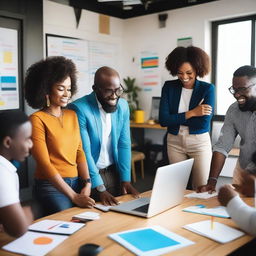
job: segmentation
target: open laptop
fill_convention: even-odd
[[[173,207],[179,204],[183,199],[186,188],[192,167],[194,160],[193,158],[187,160],[165,166],[158,168],[156,174],[152,191],[150,199],[149,197],[141,198],[122,203],[118,205],[110,207],[110,210],[139,216],[148,218],[160,213]]]

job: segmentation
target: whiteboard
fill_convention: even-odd
[[[15,109],[20,109],[19,94],[19,88],[18,65],[18,31],[14,29],[4,28],[0,27],[0,110]]]
[[[72,60],[75,64],[78,72],[78,76],[77,85],[78,90],[76,94],[73,98],[78,98],[83,96],[91,91],[91,87],[89,84],[89,75],[88,68],[89,70],[88,53],[88,41],[79,39],[52,35],[46,34],[47,47],[47,51],[46,56],[63,56],[67,58]]]
[[[63,56],[67,58],[72,59],[76,66],[78,71],[78,91],[76,95],[74,95],[73,100],[81,97],[87,94],[91,93],[94,82],[94,76],[97,69],[103,66],[108,66],[117,70],[118,72],[118,65],[119,61],[120,51],[119,45],[112,43],[108,43],[96,41],[89,41],[75,38],[46,34],[46,56]]]

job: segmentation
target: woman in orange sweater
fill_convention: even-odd
[[[28,103],[32,108],[40,110],[32,114],[30,118],[33,127],[32,132],[32,138],[34,145],[32,150],[32,154],[36,162],[35,180],[34,193],[35,197],[39,202],[45,215],[51,214],[74,206],[85,207],[92,207],[95,202],[90,196],[91,188],[91,184],[85,155],[82,148],[78,122],[76,114],[72,110],[64,109],[71,97],[76,91],[77,87],[76,82],[76,69],[74,63],[70,60],[60,56],[55,57],[49,57],[34,64],[27,70],[25,82],[25,97]]]

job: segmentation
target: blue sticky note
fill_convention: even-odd
[[[160,249],[163,248],[180,244],[180,242],[174,240],[152,229],[142,229],[144,230],[139,230],[135,231],[127,232],[123,234],[119,234],[119,236],[135,247],[142,251],[146,252],[152,250]]]
[[[62,228],[69,228],[69,224],[63,224],[58,227]]]

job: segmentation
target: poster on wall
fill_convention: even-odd
[[[19,88],[18,67],[18,31],[14,29],[4,28],[0,27],[0,110],[16,109],[20,109],[19,94]]]
[[[140,63],[141,75],[141,80],[144,92],[145,91],[152,91],[152,87],[153,88],[157,86],[160,85],[160,78],[159,61],[159,57],[157,53],[158,52],[148,50],[146,51],[141,51]]]
[[[89,83],[89,77],[88,46],[88,41],[74,38],[58,36],[54,35],[46,34],[46,41],[47,51],[46,56],[63,56],[67,58],[72,60],[75,64],[78,72],[78,80],[77,82],[78,86],[78,90],[76,94],[73,98],[78,98],[87,94],[91,91],[91,87]]]
[[[94,80],[94,75],[97,69],[103,66],[108,66],[117,70],[118,70],[118,63],[119,49],[118,45],[110,43],[98,42],[94,41],[90,41],[89,44],[89,78],[90,84],[92,87]]]

